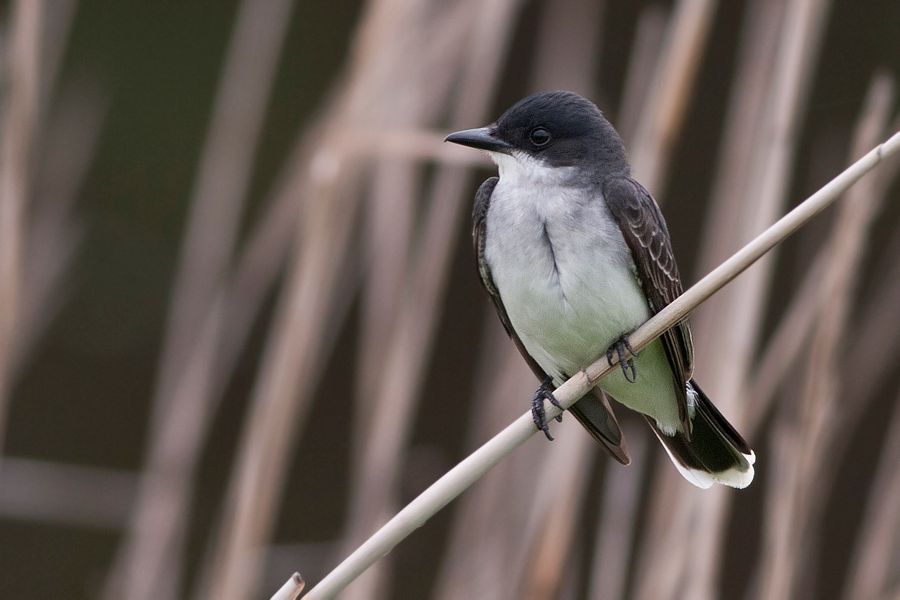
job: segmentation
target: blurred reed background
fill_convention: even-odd
[[[686,283],[691,283],[900,125],[896,87],[900,69],[900,5],[894,0],[627,1],[623,0],[402,0],[315,2],[283,0],[175,3],[21,0],[4,3],[0,17],[2,96],[0,125],[0,595],[4,598],[262,598],[274,592],[295,569],[314,583],[403,504],[526,408],[537,383],[506,338],[474,271],[467,216],[477,184],[493,170],[482,156],[442,144],[445,132],[486,124],[517,98],[537,89],[567,88],[592,97],[624,135],[638,177],[663,205]],[[638,418],[619,410],[634,461],[628,469],[611,462],[570,417],[554,428],[554,444],[537,436],[346,590],[345,598],[834,598],[882,600],[900,595],[900,190],[895,160],[868,176],[840,203],[702,307],[692,319],[703,387],[752,443],[759,457],[755,484],[745,491],[695,489],[681,479]]]

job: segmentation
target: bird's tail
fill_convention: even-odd
[[[670,436],[661,431],[653,419],[647,419],[678,470],[689,481],[700,488],[709,488],[714,482],[737,488],[748,487],[754,476],[755,454],[743,438],[716,408],[695,382],[688,381],[688,394],[693,403],[692,427],[690,437],[679,431]]]

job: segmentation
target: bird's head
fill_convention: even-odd
[[[460,131],[447,136],[446,141],[485,150],[500,167],[501,179],[505,175],[531,178],[565,174],[581,179],[614,174],[627,174],[629,169],[622,141],[612,126],[592,102],[571,91],[538,92],[521,100],[509,109],[494,123],[485,127]]]

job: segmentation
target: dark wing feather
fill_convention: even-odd
[[[498,181],[498,177],[491,177],[482,183],[476,194],[473,212],[473,242],[477,268],[483,285],[493,302],[501,322],[508,334],[531,369],[540,380],[545,380],[548,376],[534,358],[530,355],[512,326],[499,293],[493,281],[485,255],[486,229],[486,219],[492,193]],[[621,463],[627,465],[630,461],[620,427],[609,403],[602,391],[598,388],[594,388],[589,396],[584,397],[571,407],[570,411],[591,434],[600,443]]]
[[[610,177],[604,182],[603,189],[604,199],[617,222],[634,261],[637,276],[645,294],[652,313],[657,313],[681,294],[683,289],[666,225],[658,206],[648,191],[636,181],[626,177]],[[673,375],[679,406],[679,415],[688,436],[690,431],[686,395],[686,384],[693,372],[693,349],[690,329],[687,322],[682,322],[666,332],[661,338]]]

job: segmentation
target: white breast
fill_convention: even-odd
[[[501,178],[493,193],[487,219],[486,258],[512,324],[529,352],[546,372],[558,378],[564,373],[573,374],[603,354],[614,340],[643,322],[649,315],[645,299],[634,275],[632,260],[619,230],[598,192],[582,187],[563,185],[561,181],[570,175],[563,170],[537,166],[524,178],[520,168],[511,172],[501,163]]]

